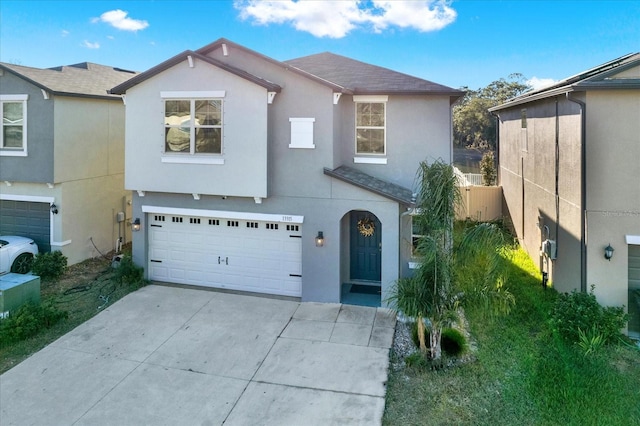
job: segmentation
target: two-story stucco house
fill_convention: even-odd
[[[589,291],[593,284],[598,301],[604,305],[627,306],[633,317],[629,324],[629,333],[640,337],[640,317],[638,310],[640,291],[640,136],[640,53],[627,55],[565,79],[547,88],[528,92],[490,110],[499,117],[499,179],[503,189],[505,203],[519,239],[532,257],[540,262],[540,267],[559,291],[566,292],[573,290]]]
[[[106,92],[112,87],[134,76],[133,72],[91,63],[84,63],[47,69],[34,68],[4,63],[0,63],[0,108],[2,112],[2,131],[0,137],[0,235],[17,235],[29,237],[35,240],[41,252],[60,249],[71,264],[108,252],[130,235],[122,213],[126,213],[131,191],[124,190],[124,108],[121,98]]]
[[[395,280],[409,271],[412,238],[410,210],[415,176],[420,160],[451,160],[451,106],[463,93],[457,90],[328,52],[284,62],[278,61],[222,38],[198,50],[184,52],[110,90],[125,97],[126,107],[125,187],[133,192],[133,217],[140,220],[140,231],[133,234],[133,260],[144,267],[150,280],[296,297],[306,301],[339,302],[355,289],[371,293],[379,305]]]

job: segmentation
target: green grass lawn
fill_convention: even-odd
[[[390,425],[640,425],[640,351],[636,348],[623,345],[606,347],[594,355],[584,356],[574,348],[554,338],[548,326],[549,312],[557,294],[553,289],[544,290],[541,286],[539,273],[524,251],[516,250],[510,268],[507,286],[516,298],[516,305],[508,317],[488,318],[479,311],[468,311],[466,315],[470,325],[472,337],[477,344],[476,360],[459,366],[434,371],[411,367],[398,371],[390,371],[383,424]]]
[[[119,276],[118,271],[112,268],[110,260],[103,258],[90,259],[70,267],[61,279],[53,281],[42,280],[41,285],[41,303],[48,304],[67,313],[66,317],[51,327],[42,329],[35,335],[22,341],[7,343],[0,340],[0,374],[16,365],[29,356],[97,314],[127,294],[139,288],[145,283],[140,280]]]

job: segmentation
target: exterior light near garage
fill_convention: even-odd
[[[608,245],[604,250],[604,257],[609,261],[610,261],[613,255],[614,249],[609,243]]]
[[[131,224],[131,227],[132,231],[136,232],[140,230],[141,226],[141,223],[140,218],[136,218]]]
[[[58,208],[55,203],[52,203],[50,206],[50,210],[52,214],[58,214]]]
[[[318,231],[318,233],[315,239],[315,245],[318,247],[323,247],[324,243],[324,238],[323,233],[322,231]]]

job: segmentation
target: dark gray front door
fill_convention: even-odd
[[[361,211],[351,212],[350,243],[351,260],[350,264],[351,280],[381,281],[381,225],[378,219],[370,213]]]
[[[47,252],[51,250],[50,241],[50,207],[48,203],[24,201],[0,200],[0,235],[13,235],[31,238],[37,243],[40,252]]]

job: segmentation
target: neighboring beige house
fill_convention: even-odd
[[[624,56],[568,78],[546,88],[526,93],[490,110],[499,118],[499,180],[504,192],[505,214],[509,216],[519,239],[530,255],[535,259],[558,291],[567,292],[576,289],[588,292],[593,285],[595,294],[602,305],[627,306],[632,316],[629,326],[629,335],[640,336],[639,296],[640,290],[640,52]],[[604,258],[607,246],[614,250],[610,259]]]
[[[0,137],[0,235],[18,235],[34,238],[41,252],[60,249],[71,264],[111,251],[119,242],[130,238],[130,230],[126,225],[126,212],[130,210],[130,192],[124,190],[124,131],[125,107],[121,98],[107,93],[108,89],[134,76],[132,72],[98,64],[84,63],[47,69],[34,68],[4,63],[0,63],[0,108],[2,112],[2,131]]]

